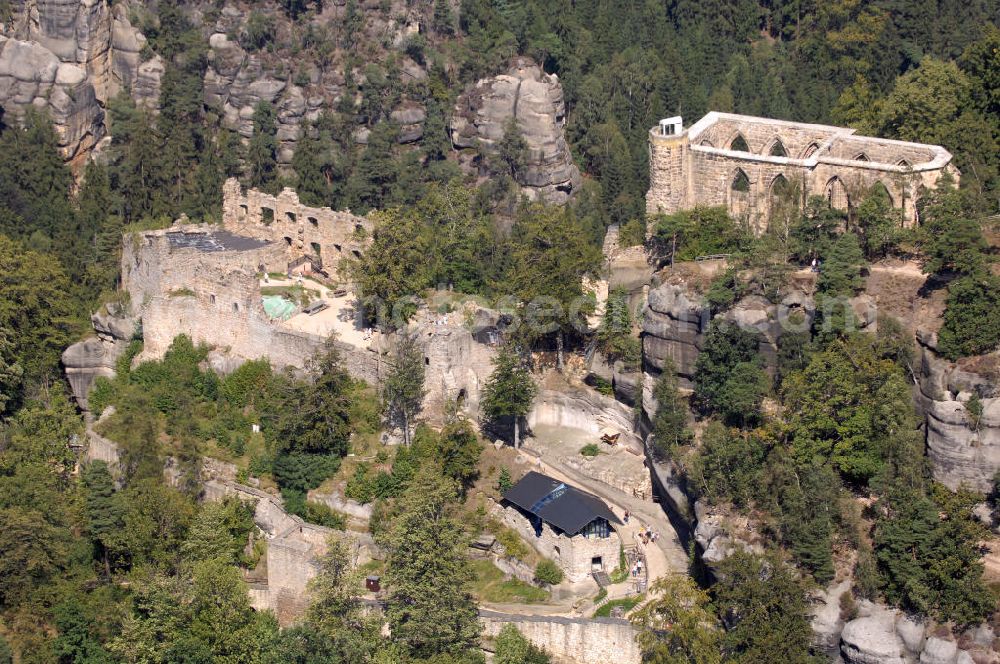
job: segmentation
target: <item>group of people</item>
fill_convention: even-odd
[[[643,566],[643,562],[641,558],[636,560],[631,569],[631,575],[634,579],[642,576]]]

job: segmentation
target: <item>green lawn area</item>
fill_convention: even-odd
[[[593,617],[610,617],[611,610],[617,606],[622,606],[626,614],[632,609],[644,600],[644,595],[637,595],[639,596],[628,597],[607,602],[599,607],[595,612]]]
[[[481,601],[496,603],[541,603],[547,601],[550,595],[549,591],[529,585],[517,579],[505,580],[505,574],[489,560],[471,560],[474,578],[470,587],[471,592]]]

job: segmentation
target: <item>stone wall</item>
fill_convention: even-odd
[[[592,619],[506,614],[481,610],[480,617],[486,637],[496,637],[505,625],[512,624],[532,643],[546,650],[552,657],[554,662],[563,664],[640,664],[641,652],[635,637],[635,631],[629,621],[623,619],[601,618]]]
[[[826,196],[835,207],[851,210],[878,185],[883,185],[908,227],[917,223],[916,203],[924,188],[934,188],[943,173],[951,173],[957,180],[958,172],[951,163],[951,154],[941,147],[854,135],[853,129],[711,112],[690,128],[675,135],[662,135],[658,127],[650,130],[650,187],[647,197],[647,213],[671,213],[699,205],[726,206],[734,216],[745,218],[759,233],[766,229],[782,184],[798,185],[802,204],[809,195]],[[743,138],[749,151],[732,149],[737,138]],[[746,191],[734,187],[734,182],[745,175]]]
[[[580,535],[569,537],[565,533],[557,532],[549,523],[543,523],[541,535],[536,535],[534,527],[527,517],[514,507],[503,507],[498,505],[493,510],[494,514],[515,531],[527,542],[541,554],[557,563],[570,582],[586,581],[592,575],[592,558],[601,557],[604,570],[609,573],[618,565],[621,542],[619,534],[612,528],[611,537],[589,539]]]
[[[321,261],[325,271],[333,275],[343,257],[360,257],[370,241],[374,224],[366,218],[357,216],[347,211],[335,211],[328,207],[318,208],[302,205],[293,189],[285,188],[275,197],[252,188],[243,194],[237,179],[230,177],[223,186],[223,226],[234,233],[275,243],[284,247],[288,263],[306,255]],[[272,220],[266,221],[265,210],[269,211]]]

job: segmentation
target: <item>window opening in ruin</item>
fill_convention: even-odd
[[[905,159],[902,159],[897,162],[897,165],[902,167],[905,168],[911,168],[911,164]]]
[[[239,312],[239,304],[234,302],[232,306],[233,308],[233,312]]]
[[[558,560],[561,556],[561,551],[559,547],[554,545],[553,550],[553,557]]]
[[[849,207],[849,196],[845,185],[838,177],[834,177],[828,183],[826,189],[826,197],[831,207],[835,209],[846,211]]]
[[[318,220],[314,217],[309,216],[311,217],[307,217],[308,222],[314,227],[318,227]]]
[[[266,225],[270,225],[274,220],[274,211],[269,208],[261,208],[261,216],[262,222]]]
[[[808,158],[815,154],[819,149],[819,145],[814,142],[808,145],[804,151],[802,157],[803,159]]]
[[[854,158],[855,161],[868,162],[871,160],[869,158],[864,152],[857,154]]]
[[[295,213],[291,212],[286,212],[286,220],[292,223],[296,223],[297,221],[297,217]]]
[[[337,244],[334,244],[334,248],[335,248],[337,252],[342,252],[342,248],[341,245]]]
[[[429,366],[430,365],[430,361],[429,357],[425,356],[425,365]]]
[[[783,229],[787,229],[799,215],[799,197],[795,187],[780,173],[773,180],[770,187],[768,218],[769,227]]]
[[[729,149],[733,151],[750,152],[750,149],[746,140],[741,133],[737,135],[730,144]]]
[[[770,155],[780,157],[787,157],[787,153],[783,144],[780,139],[776,139],[772,146],[770,150]]]
[[[592,571],[603,571],[603,561],[601,556],[592,557],[591,563]]]
[[[210,294],[209,299],[210,297],[210,303],[214,305],[216,302],[216,295],[214,294]]]
[[[464,406],[467,396],[466,391],[463,387],[462,389],[460,389],[456,398],[456,405],[460,408]]]
[[[703,139],[700,143],[701,146],[706,147],[714,148],[714,146],[712,142],[708,139]]]
[[[361,257],[361,253],[357,250],[352,250],[352,253],[355,258],[360,259]]]
[[[241,218],[245,218],[248,214],[248,206],[242,203],[239,207],[240,214]]]
[[[284,239],[288,247],[291,247],[292,243],[292,238],[288,236],[285,236]]]
[[[731,187],[733,191],[740,192],[749,192],[750,188],[750,184],[749,179],[745,172],[741,169],[738,169],[733,179]]]
[[[885,184],[880,181],[878,181],[873,184],[869,195],[873,196],[875,195],[884,196],[889,203],[891,207],[895,207],[893,198]]]
[[[317,257],[321,257],[321,245],[315,241],[310,244],[313,254]]]

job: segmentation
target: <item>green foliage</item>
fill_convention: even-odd
[[[925,272],[936,274],[952,272],[962,275],[971,275],[980,272],[987,264],[987,245],[979,222],[975,219],[972,199],[965,192],[957,191],[946,181],[921,205],[922,229],[924,237],[924,248],[927,258],[923,268]]]
[[[626,613],[642,602],[644,595],[626,597],[606,602],[595,610],[593,618],[605,618],[610,617],[611,611],[615,608],[622,608]]]
[[[934,499],[907,491],[893,492],[883,498],[881,516],[876,525],[874,538],[875,558],[880,576],[882,590],[889,601],[944,621],[953,621],[960,625],[976,624],[995,608],[995,600],[984,584],[982,577],[983,569],[977,542],[983,537],[982,526],[975,521],[971,509],[977,498],[967,493],[949,495],[945,488],[935,491]]]
[[[980,273],[959,278],[949,284],[943,323],[938,335],[938,350],[947,358],[953,360],[963,357],[988,353],[1000,346],[1000,331],[994,323],[1000,316],[1000,279],[990,274]]]
[[[844,213],[832,207],[824,197],[812,196],[808,199],[805,209],[796,224],[790,229],[789,248],[792,257],[801,264],[808,263],[813,259],[825,260],[829,255],[840,231],[846,226],[846,219]]]
[[[804,586],[792,569],[773,553],[761,555],[736,550],[719,565],[719,581],[712,589],[718,614],[726,618],[728,629],[722,637],[722,647],[727,656],[727,661],[745,663],[766,661],[807,662],[812,635]]]
[[[884,186],[875,186],[857,208],[856,217],[858,227],[862,235],[865,258],[872,260],[885,257],[896,250],[906,235],[902,227],[902,210],[893,207],[892,202]]]
[[[399,499],[399,512],[392,520],[390,528],[376,539],[387,553],[386,579],[389,590],[385,612],[394,641],[415,657],[427,657],[448,654],[455,656],[467,655],[478,646],[479,625],[476,606],[465,587],[471,579],[469,564],[465,556],[467,537],[461,525],[450,512],[456,495],[453,481],[442,477],[434,467],[427,464],[418,471],[409,487]]]
[[[748,506],[753,498],[761,493],[762,475],[765,469],[768,449],[762,437],[755,432],[745,432],[729,429],[717,422],[711,422],[702,435],[702,443],[695,457],[689,462],[698,492],[714,503],[729,501],[738,506]]]
[[[682,211],[672,215],[658,217],[655,232],[657,240],[670,258],[671,264],[675,260],[692,260],[700,256],[735,253],[745,248],[750,236],[749,230],[740,225],[731,218],[724,207],[697,207],[690,210]]]
[[[709,412],[718,412],[726,421],[744,426],[752,425],[760,416],[760,405],[769,388],[769,381],[758,352],[757,334],[730,323],[716,321],[711,326],[695,365],[695,398],[700,407]]]
[[[652,424],[652,432],[656,453],[665,458],[674,455],[678,448],[690,442],[693,436],[687,425],[688,415],[687,401],[679,394],[676,372],[673,362],[667,358],[664,362],[661,374],[653,388],[653,394],[657,407]]]
[[[514,484],[509,470],[506,466],[502,466],[499,473],[498,479],[497,488],[501,495],[507,492]]]
[[[247,169],[251,186],[261,189],[270,193],[276,193],[277,181],[277,162],[276,115],[273,107],[268,101],[261,101],[255,106],[253,116],[253,133],[247,151]]]
[[[262,396],[270,383],[272,376],[271,366],[267,360],[250,360],[242,364],[234,371],[222,379],[219,388],[221,396],[230,404],[237,408],[254,407],[256,399]]]
[[[501,630],[496,638],[494,660],[495,664],[548,664],[551,660],[544,650],[540,649],[527,640],[514,625],[508,623]]]
[[[914,428],[914,416],[909,386],[897,364],[878,356],[869,337],[856,335],[847,339],[833,342],[825,351],[815,354],[806,369],[787,376],[783,384],[783,401],[794,409],[789,414],[793,455],[803,463],[823,463],[829,461],[851,481],[866,482],[879,471],[891,439],[900,432]]]
[[[589,443],[580,448],[580,454],[586,457],[595,457],[600,454],[600,450],[598,446],[594,443]]]
[[[624,289],[616,289],[609,294],[606,304],[605,313],[597,332],[596,339],[599,348],[611,363],[620,360],[624,363],[627,370],[637,368],[641,359],[641,345],[633,330],[634,326],[633,314],[630,309],[628,294]]]
[[[494,369],[487,381],[481,400],[481,408],[486,418],[495,422],[503,418],[512,419],[514,426],[514,445],[519,446],[518,424],[521,418],[527,415],[538,390],[529,371],[509,347],[503,346],[493,360]]]
[[[685,662],[691,664],[719,664],[723,661],[721,643],[722,632],[712,611],[708,593],[698,588],[692,578],[682,575],[670,575],[656,580],[651,588],[652,599],[633,615],[631,620],[638,629],[637,639],[643,652],[643,661],[670,664]]]
[[[400,333],[395,347],[394,362],[382,383],[382,393],[386,406],[387,415],[391,425],[400,425],[403,430],[405,444],[409,445],[412,420],[419,412],[424,395],[425,367],[423,354],[417,343],[416,338],[412,335]]]
[[[556,563],[546,558],[539,561],[535,568],[534,577],[539,582],[551,585],[557,585],[562,582],[564,576],[562,570]]]
[[[250,533],[255,531],[253,516],[253,506],[232,497],[227,497],[224,501],[216,503],[206,503],[199,511],[192,522],[186,538],[181,547],[181,551],[187,561],[218,560],[231,564],[248,562],[244,552]]]
[[[817,292],[826,297],[853,297],[864,285],[860,270],[864,267],[864,260],[857,236],[851,233],[846,233],[839,236],[832,244],[823,261],[817,281]]]

